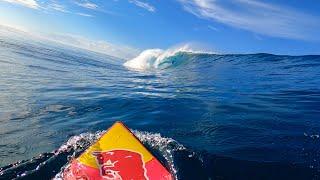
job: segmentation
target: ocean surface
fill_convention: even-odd
[[[0,168],[0,179],[41,179],[60,178],[59,173],[69,160],[76,157],[98,138],[101,134],[117,120],[123,121],[178,179],[320,179],[320,56],[315,55],[303,56],[283,56],[268,54],[228,54],[222,55],[210,53],[186,51],[182,49],[162,50],[146,50],[136,58],[129,61],[119,59],[109,56],[47,42],[33,41],[28,39],[0,36]]]

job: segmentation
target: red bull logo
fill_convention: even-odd
[[[82,154],[78,158],[73,160],[70,165],[63,171],[63,180],[142,180],[172,180],[172,176],[162,165],[125,126],[121,123],[117,122],[95,143],[92,145]]]
[[[96,160],[99,165],[100,174],[104,179],[111,180],[124,180],[128,179],[135,180],[147,180],[146,171],[142,157],[142,155],[136,152],[125,150],[111,150],[113,151],[101,152],[93,152],[93,154],[96,158]]]

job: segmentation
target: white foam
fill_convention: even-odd
[[[153,133],[137,131],[133,130],[133,132],[137,137],[143,144],[146,144],[153,149],[157,149],[165,159],[168,165],[169,165],[170,171],[174,176],[175,179],[178,179],[177,174],[178,171],[176,166],[174,163],[174,152],[187,149],[182,145],[178,143],[178,142],[171,138],[162,137],[159,133],[157,133],[153,134]]]
[[[71,149],[75,150],[73,151],[81,150],[89,146],[99,139],[106,131],[99,131],[95,133],[83,133],[79,135],[73,136],[65,143],[62,145],[60,147],[55,153],[58,154],[62,152],[68,151]]]
[[[125,66],[132,69],[142,70],[155,68],[157,59],[164,51],[160,49],[149,49],[147,50],[146,50],[141,53],[135,58],[124,63],[124,67]]]
[[[149,49],[142,52],[136,57],[124,63],[124,66],[130,69],[139,70],[144,70],[161,69],[166,68],[170,65],[161,66],[162,63],[167,60],[167,58],[175,56],[178,53],[183,53],[181,52],[188,53],[199,54],[203,53],[212,54],[211,52],[198,51],[194,50],[188,45],[184,45],[176,48],[171,48],[167,50],[157,49]]]

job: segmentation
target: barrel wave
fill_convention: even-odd
[[[73,158],[77,157],[117,120],[122,120],[160,161],[164,164],[177,179],[253,179],[319,179],[320,173],[319,155],[320,143],[319,133],[320,95],[320,55],[295,56],[264,54],[216,54],[180,48],[166,50],[152,49],[144,51],[134,59],[124,61],[114,57],[65,46],[34,41],[28,41],[0,36],[0,168],[0,179],[35,179],[40,176],[44,179],[61,178],[60,172]]]
[[[185,63],[193,58],[196,58],[197,55],[209,55],[214,53],[197,51],[193,50],[187,45],[178,48],[174,48],[166,50],[158,49],[149,49],[142,52],[136,57],[124,63],[124,66],[130,69],[135,70],[141,71],[148,70],[159,70],[166,69],[178,66],[179,65]]]

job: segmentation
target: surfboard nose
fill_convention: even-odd
[[[92,179],[120,179],[127,180],[125,179],[140,180],[146,179],[153,180],[157,180],[161,179],[166,180],[171,180],[172,176],[166,168],[148,151],[140,141],[121,121],[117,121],[92,145],[82,154],[78,158],[73,160],[63,173],[63,178],[68,180],[81,178]]]

